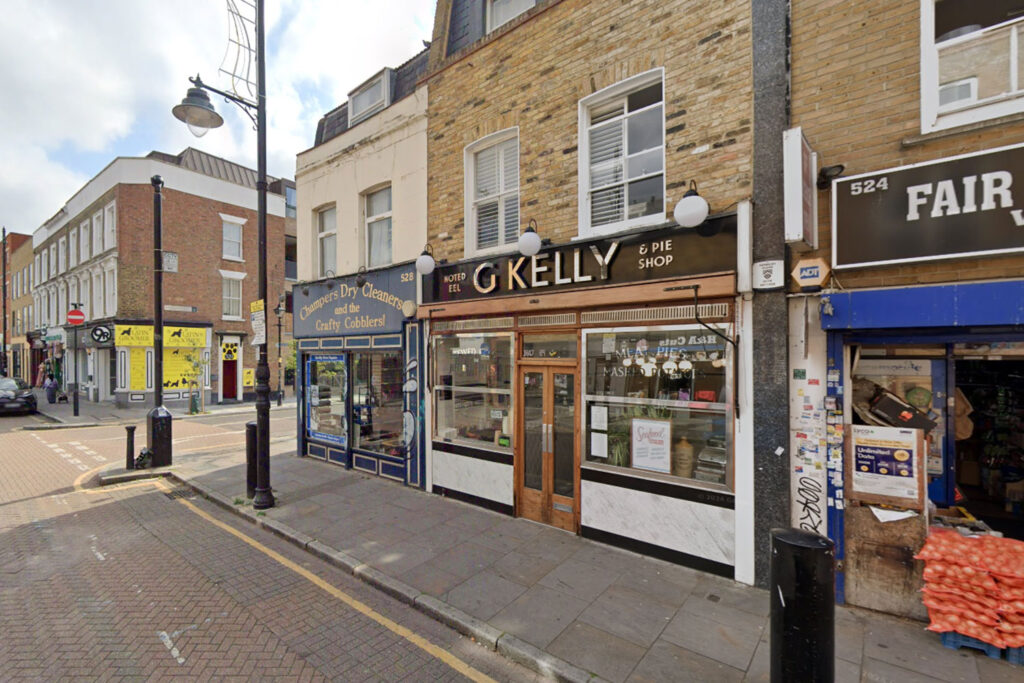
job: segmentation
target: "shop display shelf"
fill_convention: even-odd
[[[975,649],[981,650],[989,657],[995,659],[1001,659],[1003,650],[998,647],[974,638],[954,632],[945,632],[941,634],[941,641],[944,646],[951,649],[958,650],[962,647],[969,647]]]

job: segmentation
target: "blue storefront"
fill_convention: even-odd
[[[308,283],[294,289],[294,331],[299,355],[297,383],[299,390],[298,453],[422,488],[425,476],[422,391],[421,324],[416,321],[416,273],[412,263],[388,268]]]

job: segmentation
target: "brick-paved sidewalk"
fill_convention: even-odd
[[[610,681],[769,681],[768,598],[765,591],[617,549],[525,520],[509,517],[328,464],[287,454],[272,457],[271,473],[277,506],[257,518],[250,507],[234,503],[245,495],[244,455],[232,454],[195,463],[176,461],[174,476],[262,524],[431,613],[518,657],[544,661],[571,677],[586,678],[588,671]],[[1024,670],[970,651],[949,651],[921,623],[857,609],[836,609],[836,681],[1020,681]]]

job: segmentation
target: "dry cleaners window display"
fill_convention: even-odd
[[[590,330],[584,331],[586,436],[584,447],[587,465],[604,465],[631,469],[634,473],[649,472],[699,482],[704,485],[731,491],[733,463],[731,449],[731,379],[727,344],[722,337],[699,325],[671,327]],[[714,328],[727,337],[727,327]]]
[[[345,447],[348,442],[348,434],[346,414],[348,380],[346,358],[339,355],[312,355],[307,357],[306,365],[308,406],[306,423],[309,437]]]

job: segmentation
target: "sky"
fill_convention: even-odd
[[[212,94],[210,98],[226,124],[197,139],[170,112],[186,94],[189,76],[200,74],[206,83],[230,91],[231,80],[219,71],[223,63],[234,64],[234,51],[229,51],[229,3],[242,6],[245,0],[4,0],[0,21],[0,89],[0,222],[10,232],[32,233],[59,210],[70,197],[118,156],[143,156],[154,150],[175,154],[190,146],[256,168],[256,135],[250,120],[235,106]],[[435,0],[265,0],[267,61],[268,174],[294,178],[296,154],[312,146],[318,118],[345,101],[349,92],[384,67],[396,67],[417,53],[431,37]]]

